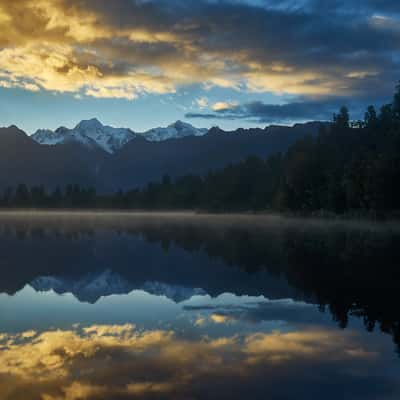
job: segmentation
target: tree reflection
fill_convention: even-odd
[[[107,246],[110,257],[117,260],[112,267],[128,279],[134,279],[132,273],[144,277],[150,272],[141,267],[131,268],[133,254],[137,258],[137,253],[130,253],[133,243],[127,243],[126,247],[121,246],[122,237],[131,237],[163,248],[162,258],[168,259],[176,247],[194,255],[205,253],[210,260],[218,260],[233,268],[238,268],[250,275],[265,271],[272,276],[282,277],[305,298],[315,299],[320,306],[321,311],[328,310],[342,328],[347,327],[349,316],[356,316],[362,319],[367,330],[371,331],[378,325],[382,332],[391,334],[396,344],[400,347],[400,311],[397,305],[400,286],[400,232],[395,229],[378,229],[374,227],[349,227],[345,225],[282,223],[278,221],[273,224],[251,223],[216,222],[210,217],[206,219],[169,218],[161,222],[155,219],[139,218],[135,221],[111,219],[94,219],[61,222],[36,219],[11,220],[2,223],[0,232],[1,238],[2,265],[7,271],[7,278],[2,283],[2,291],[12,292],[41,275],[82,274],[82,264],[76,264],[76,260],[83,260],[86,268],[95,268],[99,261],[95,251],[97,237],[108,231]],[[180,279],[193,282],[193,287],[198,287],[199,275],[191,274],[190,265],[185,265],[178,272],[167,274],[165,268],[151,273],[160,275],[160,281],[168,279],[180,284]],[[147,258],[156,255],[147,249],[140,257],[141,265],[147,265]],[[234,290],[219,277],[216,283],[221,290]],[[209,269],[203,281],[212,282],[214,273]],[[238,276],[237,280],[235,289],[242,284]],[[179,258],[173,261],[179,264]]]

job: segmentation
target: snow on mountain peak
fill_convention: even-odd
[[[49,145],[61,144],[69,142],[76,142],[90,148],[94,148],[98,147],[111,154],[121,148],[132,139],[136,137],[135,133],[129,129],[123,128],[115,128],[103,125],[98,119],[94,118],[89,120],[83,120],[72,129],[61,127],[55,131],[45,130],[39,130],[31,137],[40,144]]]
[[[97,118],[93,118],[88,120],[83,120],[79,123],[76,125],[75,129],[78,130],[100,130],[104,128],[104,126]]]
[[[182,138],[188,136],[201,136],[205,135],[208,131],[207,129],[200,129],[195,127],[188,123],[179,120],[174,123],[166,127],[160,127],[151,129],[143,133],[142,134],[145,139],[149,141],[161,141],[175,138]]]
[[[137,134],[131,130],[126,128],[114,128],[110,126],[104,125],[96,118],[87,120],[83,120],[72,129],[61,127],[53,131],[45,129],[41,129],[35,132],[31,137],[38,143],[44,145],[54,145],[72,142],[81,144],[89,148],[99,148],[111,154],[123,147],[127,143],[139,135],[149,141],[159,142],[164,140],[182,138],[188,136],[200,136],[204,135],[209,131],[206,129],[200,129],[196,128],[190,124],[179,120],[172,124],[166,127],[155,128],[141,134]]]
[[[191,124],[183,122],[184,121],[178,120],[175,122],[168,126],[171,127],[175,127],[177,129],[189,128],[193,128],[193,126]]]

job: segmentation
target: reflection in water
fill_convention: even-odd
[[[396,298],[400,285],[400,230],[394,225],[299,222],[269,217],[239,217],[174,215],[143,216],[58,214],[50,217],[44,215],[22,216],[2,215],[0,225],[0,266],[5,272],[0,287],[0,391],[5,399],[57,400],[155,398],[266,398],[343,398],[344,391],[350,399],[394,399],[400,395],[400,364],[386,332],[400,344],[400,317]]]
[[[352,374],[357,373],[356,381],[361,384],[368,381],[370,369],[379,365],[378,355],[362,346],[354,332],[342,333],[318,329],[293,332],[258,333],[215,338],[184,339],[171,331],[139,331],[132,325],[117,325],[111,326],[93,325],[86,327],[76,327],[69,330],[56,330],[39,333],[31,331],[12,336],[3,336],[1,340],[4,346],[0,355],[0,374],[13,376],[13,380],[0,381],[0,389],[3,395],[12,393],[16,388],[30,394],[30,398],[56,399],[109,398],[129,398],[133,395],[139,395],[144,398],[162,395],[172,398],[185,398],[189,395],[201,398],[241,398],[250,388],[255,397],[262,398],[266,392],[273,396],[279,393],[284,396],[295,394],[292,384],[296,384],[296,392],[301,395],[310,390],[306,386],[316,366],[332,374],[338,369],[352,369]],[[383,379],[367,384],[377,383],[377,389],[370,393],[369,399],[392,389],[390,384]],[[352,375],[344,371],[336,374],[336,384],[347,384]],[[358,395],[364,394],[364,390],[360,389]]]

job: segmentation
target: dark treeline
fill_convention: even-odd
[[[378,215],[400,210],[400,187],[397,183],[400,178],[400,83],[392,103],[384,105],[378,113],[372,105],[368,107],[363,121],[351,121],[346,107],[342,107],[339,113],[334,115],[332,125],[323,129],[317,137],[307,136],[290,147],[286,154],[277,154],[265,160],[255,157],[250,157],[239,164],[229,165],[222,170],[209,172],[206,176],[187,175],[173,181],[167,175],[159,183],[150,183],[144,188],[103,196],[97,195],[94,189],[85,189],[75,185],[69,185],[65,188],[47,192],[44,187],[28,188],[24,185],[7,189],[0,200],[2,207],[118,208],[139,209],[202,209],[216,211],[272,210],[302,212],[327,211],[337,213],[366,212]]]
[[[101,201],[94,188],[85,189],[76,184],[74,185],[71,184],[62,189],[58,187],[53,191],[47,191],[45,187],[42,185],[29,188],[24,184],[19,184],[16,188],[10,187],[6,189],[0,199],[0,207],[27,208],[33,207],[38,208],[89,208],[94,207]]]

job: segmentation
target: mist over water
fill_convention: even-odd
[[[400,395],[400,360],[398,355],[400,340],[400,317],[397,300],[400,283],[400,229],[396,223],[380,223],[310,220],[258,215],[212,215],[188,213],[75,213],[18,212],[0,214],[0,264],[3,274],[0,285],[0,391],[4,399],[34,399],[55,400],[157,398],[266,398],[339,398],[360,399],[393,399]]]

